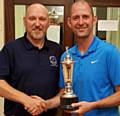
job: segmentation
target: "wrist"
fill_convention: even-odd
[[[99,100],[100,101],[93,102],[93,107],[94,109],[101,108],[101,101]]]
[[[57,108],[60,104],[60,96],[55,96],[54,98],[46,100],[47,108],[48,109]]]
[[[98,107],[99,106],[97,101],[95,102],[91,102],[91,110],[97,109]]]
[[[31,102],[31,99],[28,95],[22,94],[20,97],[20,104],[21,104],[26,107],[28,104],[30,100]]]

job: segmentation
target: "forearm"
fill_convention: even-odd
[[[64,90],[62,88],[59,93],[54,97],[50,99],[46,100],[47,105],[48,107],[48,109],[57,108],[60,104],[60,96],[63,94]]]
[[[24,104],[25,100],[26,99],[30,97],[25,94],[15,89],[9,85],[6,81],[2,80],[0,80],[0,96],[1,96],[5,98],[13,101],[18,102],[22,104]]]
[[[108,97],[103,99],[96,102],[94,102],[94,107],[97,108],[103,108],[112,107],[120,105],[120,91],[117,92],[112,95]]]
[[[45,101],[41,99],[38,97],[34,97],[34,98],[30,96],[29,96],[26,94],[20,91],[15,89],[11,86],[5,81],[4,80],[0,80],[0,96],[1,96],[12,101],[22,104],[26,111],[27,111],[32,115],[38,115],[45,111],[46,111],[46,106],[47,108]]]

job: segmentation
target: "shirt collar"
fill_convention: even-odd
[[[88,52],[92,52],[96,51],[99,41],[98,37],[94,36],[93,40],[89,48],[88,47]]]
[[[88,51],[87,54],[92,52],[96,51],[99,41],[98,37],[94,36],[93,40],[89,48],[88,47]],[[76,43],[75,47],[74,45],[71,52],[73,53],[71,54],[78,54],[78,47]]]
[[[33,45],[28,39],[26,36],[27,34],[26,32],[24,35],[24,40],[23,41],[26,48],[26,49],[31,50],[32,49],[36,49],[34,48],[39,49]],[[44,49],[48,48],[48,42],[46,41],[48,41],[45,35],[45,41],[44,45],[42,49]]]

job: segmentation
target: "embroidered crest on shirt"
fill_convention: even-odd
[[[56,66],[57,68],[57,60],[55,56],[50,56],[49,59],[51,66]]]

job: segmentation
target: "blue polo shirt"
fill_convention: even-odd
[[[87,52],[83,55],[78,51],[78,49],[77,45],[69,49],[69,52],[72,57],[73,60],[75,61],[73,75],[73,89],[74,93],[78,96],[79,101],[89,101],[87,102],[97,101],[111,95],[115,92],[115,86],[120,85],[120,55],[117,49],[113,46],[101,40],[97,37],[95,36],[92,43],[89,48]],[[84,116],[119,116],[118,111],[118,107],[114,107],[110,108],[96,109],[86,113],[85,114]],[[60,68],[60,80],[59,85],[62,89],[64,87],[64,83],[63,79],[62,68]],[[63,61],[63,60],[66,55],[66,53],[65,52],[62,56],[61,61]]]
[[[0,79],[5,80],[13,87],[29,95],[36,95],[42,97],[43,99],[47,99],[51,98],[57,94],[58,90],[59,70],[59,65],[60,59],[61,49],[57,43],[49,41],[46,38],[44,46],[41,50],[31,44],[26,37],[26,36],[20,38],[5,45],[1,52],[0,53]],[[29,116],[29,114],[25,111],[23,106],[22,105],[5,99],[5,114],[11,116],[13,115],[18,116]],[[47,112],[39,116],[50,116],[55,115],[55,110],[51,110]]]

